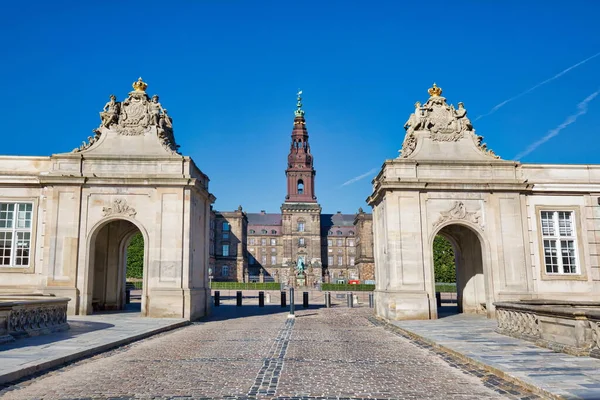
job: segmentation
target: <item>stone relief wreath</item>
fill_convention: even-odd
[[[478,225],[483,228],[481,221],[481,210],[479,210],[472,212],[467,211],[465,206],[462,201],[456,201],[451,209],[447,211],[439,213],[442,214],[433,225],[434,228],[448,221],[455,220],[464,220]]]
[[[128,216],[133,218],[137,214],[136,210],[128,205],[125,199],[115,199],[113,202],[111,207],[103,207],[103,213],[104,217],[116,214],[120,214]]]

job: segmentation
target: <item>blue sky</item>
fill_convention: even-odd
[[[389,1],[247,1],[125,1],[121,2],[91,1],[15,2],[4,6],[0,32],[5,39],[0,61],[3,155],[46,155],[70,151],[88,137],[99,122],[98,113],[112,92],[122,101],[139,75],[149,84],[148,93],[157,94],[173,118],[176,138],[183,154],[190,155],[211,180],[210,190],[217,196],[216,209],[234,209],[240,204],[248,211],[278,212],[287,188],[284,173],[292,126],[296,90],[302,87],[311,147],[317,172],[316,193],[324,212],[356,212],[371,192],[371,180],[385,159],[397,157],[404,135],[403,125],[417,100],[423,102],[433,81],[442,87],[449,103],[463,101],[472,121],[504,102],[548,79],[553,79],[474,122],[475,129],[496,153],[511,160],[541,138],[557,133],[520,160],[535,163],[599,163],[600,96],[588,98],[600,89],[600,55],[562,74],[556,75],[600,52],[597,18],[600,1],[445,1],[411,2]],[[367,177],[347,185],[342,184],[368,172]]]

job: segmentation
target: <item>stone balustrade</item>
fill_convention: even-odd
[[[540,346],[578,356],[590,356],[600,358],[600,302],[581,302],[534,300],[527,301],[495,303],[498,327],[497,332],[533,342]]]
[[[29,336],[35,336],[70,329],[67,320],[67,304],[70,299],[43,295],[28,294],[26,295],[6,295],[0,296],[0,343],[12,341],[17,338]]]

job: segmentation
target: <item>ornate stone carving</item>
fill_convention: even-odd
[[[167,115],[167,110],[163,108],[156,94],[151,99],[146,93],[147,84],[140,78],[132,84],[134,90],[129,93],[127,99],[120,103],[116,101],[116,97],[112,95],[100,113],[101,123],[99,127],[93,130],[96,135],[88,138],[88,143],[84,142],[79,148],[72,150],[76,152],[86,150],[99,139],[103,128],[115,130],[119,135],[138,136],[150,132],[150,127],[155,126],[159,140],[165,149],[172,154],[178,154],[178,146],[175,142],[173,131],[172,118]]]
[[[407,134],[403,143],[402,148],[400,151],[401,153],[400,157],[402,158],[406,158],[407,157],[414,152],[415,149],[417,144],[417,140],[415,135],[411,132],[411,133]]]
[[[467,117],[467,113],[463,103],[459,103],[458,109],[455,109],[453,105],[448,105],[445,98],[441,96],[442,90],[435,83],[429,91],[430,97],[422,107],[419,102],[415,103],[415,112],[410,115],[409,119],[404,126],[408,134],[415,131],[420,130],[430,131],[433,140],[448,141],[455,141],[461,138],[464,132],[473,130],[471,123]],[[447,137],[443,135],[451,135]]]
[[[127,204],[125,199],[115,199],[112,204],[112,207],[103,207],[103,213],[104,217],[116,214],[121,214],[132,217],[135,217],[136,213],[137,213],[135,209],[131,207]]]
[[[82,142],[82,144],[79,148],[75,148],[72,152],[77,152],[85,150],[89,148],[95,143],[98,141],[101,135],[101,132],[99,128],[98,128],[93,131],[95,132],[94,136],[88,136],[88,141],[86,142]]]
[[[470,120],[467,116],[467,111],[462,102],[458,102],[458,108],[455,108],[452,104],[448,105],[445,98],[441,96],[443,90],[434,83],[432,88],[428,90],[430,97],[424,105],[419,102],[415,102],[415,110],[404,125],[406,132],[401,152],[400,158],[405,158],[410,156],[414,152],[418,140],[422,140],[422,137],[429,137],[432,141],[439,142],[456,142],[464,138],[469,137],[473,138],[477,147],[486,155],[495,158],[500,158],[485,146],[487,145],[481,143],[481,137],[476,135],[472,124]]]
[[[120,107],[120,103],[116,102],[116,95],[110,95],[110,101],[106,103],[103,109],[100,113],[101,121],[101,126],[109,128],[111,124],[118,122],[118,119]]]
[[[600,321],[590,321],[590,326],[592,333],[592,348],[600,349]]]
[[[67,323],[67,304],[53,304],[45,305],[41,304],[34,307],[26,307],[14,309],[10,311],[7,321],[7,329],[9,334],[16,337],[34,334],[38,332],[55,328],[68,328]]]
[[[478,149],[488,156],[498,159],[500,159],[500,156],[496,155],[492,150],[487,148],[487,144],[486,143],[482,143],[484,137],[480,136],[476,136],[476,142]]]
[[[532,313],[510,310],[498,309],[496,312],[498,330],[504,333],[515,336],[520,336],[522,335],[537,338],[541,336],[538,316]]]
[[[447,221],[454,220],[465,220],[473,223],[482,226],[480,221],[481,217],[480,210],[473,212],[468,212],[465,207],[464,203],[461,201],[456,201],[453,207],[448,211],[439,213],[441,214],[437,221],[433,225],[434,228],[442,224]]]

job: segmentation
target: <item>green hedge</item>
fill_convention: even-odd
[[[375,289],[375,285],[369,284],[332,284],[324,283],[320,286],[322,291],[372,291]]]
[[[436,292],[452,293],[456,293],[457,289],[456,284],[444,283],[436,283]]]
[[[211,289],[232,290],[280,290],[281,286],[280,283],[268,282],[270,283],[251,283],[229,282],[211,282]]]

